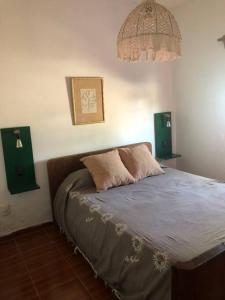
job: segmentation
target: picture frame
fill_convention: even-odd
[[[101,123],[105,121],[104,108],[103,84],[103,77],[72,77],[72,91],[74,118],[74,125],[80,125],[97,123]]]

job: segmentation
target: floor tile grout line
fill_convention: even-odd
[[[40,232],[42,231],[44,235],[48,237],[48,242],[42,242],[31,245],[30,249],[37,249],[37,252],[34,251],[34,256],[32,256],[32,252],[30,257],[38,256],[39,250],[40,248],[40,254],[44,252],[44,247],[49,245],[50,247],[49,253],[51,257],[51,251],[57,250],[59,257],[63,264],[65,263],[71,272],[71,274],[65,282],[56,284],[55,286],[49,287],[50,288],[42,293],[44,294],[50,292],[67,284],[73,281],[79,283],[80,287],[91,300],[96,300],[97,298],[90,286],[78,275],[80,275],[76,268],[76,262],[74,265],[72,261],[74,255],[74,262],[77,256],[73,252],[73,245],[67,242],[65,236],[58,231],[50,224],[50,226],[42,228]],[[16,241],[19,235],[12,238],[13,243],[16,247],[15,248],[15,252],[22,265],[25,267],[25,271],[28,276],[30,280],[35,293],[35,297],[41,300],[43,296],[41,291],[36,284],[35,280],[33,279],[32,270],[29,266],[28,262],[29,258],[26,257],[25,239],[24,240],[24,246],[22,242],[20,246],[20,240]],[[86,265],[85,259],[81,256],[80,263],[78,259],[78,266]],[[90,267],[90,269],[94,281],[94,272]],[[45,265],[49,265],[47,259]],[[81,269],[84,271],[83,274],[86,275],[85,270]],[[111,299],[109,295],[106,299]],[[24,232],[24,237],[26,236],[26,232]],[[29,239],[29,234],[27,234],[27,238]],[[35,271],[37,267],[34,265]],[[31,235],[32,238],[32,231],[30,231]],[[93,283],[90,280],[90,285]],[[41,246],[43,248],[41,251]],[[53,246],[51,249],[51,245]],[[91,280],[91,274],[90,278]],[[98,291],[98,285],[97,288]]]
[[[90,291],[85,285],[79,278],[78,276],[77,279],[87,292],[87,293],[90,297],[92,300],[96,300],[95,297],[94,298]]]
[[[25,267],[29,277],[31,281],[33,287],[35,291],[36,295],[39,298],[37,299],[41,299],[41,297],[38,290],[32,277],[29,269],[26,263],[22,254],[22,252],[15,238],[14,241],[16,245],[18,251],[21,257],[22,262]]]
[[[82,280],[81,278],[80,280],[80,277],[76,275],[76,271],[74,267],[72,267],[74,273],[78,280],[87,291],[90,296],[92,300],[96,300],[96,297],[92,295],[92,294],[88,287]],[[90,266],[90,265],[87,261],[87,259],[86,261],[82,255],[81,255],[83,259],[88,265],[89,266],[94,279],[96,280],[95,278],[95,274],[93,270]],[[113,296],[113,294],[111,290],[112,295],[110,296]],[[102,283],[104,284],[103,280]],[[102,280],[101,277],[100,280]],[[75,253],[74,255],[76,255]]]
[[[29,276],[36,289],[34,290],[37,290],[39,299],[41,299],[42,296],[41,295],[39,292],[39,289],[37,288],[35,283],[32,277],[32,275],[27,264],[25,259],[23,257],[23,251],[19,250],[21,251],[20,254],[22,257],[23,262],[26,267],[26,269],[27,269],[30,276]],[[51,288],[49,288],[47,292],[53,291],[53,290],[62,286],[72,281],[77,278],[73,278],[73,279],[66,281],[65,281],[61,284],[55,286]],[[61,256],[63,257],[61,258],[58,259],[64,261],[63,256],[55,244],[54,247],[55,248],[56,248]],[[43,267],[41,267],[37,269],[39,269],[39,270]],[[70,268],[71,268],[69,264],[68,263],[69,267]],[[46,265],[48,266],[51,264]],[[38,248],[40,247],[35,247]],[[73,274],[74,276],[74,273]]]
[[[73,267],[71,267],[74,275],[78,281],[82,286],[85,290],[92,300],[96,300],[95,299],[92,295],[90,291],[78,276],[77,276],[75,271]]]
[[[49,244],[53,246],[54,250],[57,250],[58,254],[59,254],[61,255],[60,251],[59,251],[54,243],[51,243]],[[43,266],[41,265],[37,267],[36,266],[35,270],[40,270]],[[46,267],[52,264],[52,261],[49,261],[51,262],[45,264]],[[22,254],[21,255],[23,256],[27,254],[27,252],[21,251]],[[55,262],[63,259],[59,257],[53,262]],[[26,263],[27,264],[27,261],[28,260],[31,258],[27,258],[27,259],[24,259],[24,260]],[[41,247],[36,247],[34,248],[32,249],[39,249],[39,251]],[[27,265],[28,268],[29,269],[31,268]]]
[[[85,285],[76,274],[75,269],[71,266],[70,266],[75,277],[85,290],[89,296],[90,296],[91,300],[96,300],[92,295],[90,291],[89,290]],[[69,261],[68,261],[64,255],[62,255],[64,260],[65,261],[70,265]],[[73,253],[71,254],[75,255],[77,254]],[[71,246],[71,251],[72,249],[72,244]],[[59,251],[61,250],[59,249],[58,249]],[[66,240],[65,241],[66,243]],[[93,273],[94,275],[94,272]]]
[[[40,294],[39,292],[40,298],[41,299],[43,298],[41,297],[45,294],[53,291],[64,286],[65,285],[73,281],[74,281],[75,278],[74,278],[70,280],[68,280],[60,284],[53,287],[50,287],[49,289],[42,293]]]
[[[76,275],[76,269],[75,271],[74,267],[71,267],[75,276],[76,276],[76,278],[81,284],[87,292],[89,296],[90,296],[92,300],[96,300],[96,299],[92,294],[91,292],[81,279],[80,280],[79,276]],[[90,265],[87,261],[86,261],[82,255],[81,255],[83,260],[87,263],[90,268]],[[93,278],[94,276],[94,272],[92,268],[91,267],[90,269],[93,274]],[[65,255],[63,255],[64,258],[67,262],[68,263],[70,262],[66,259]],[[65,238],[65,242],[67,242],[67,245],[70,243],[66,241],[66,240]],[[76,254],[73,252],[71,253],[75,256]],[[72,244],[70,244],[71,246],[71,250],[73,249],[72,246]],[[64,238],[66,237],[63,234]],[[60,252],[60,249],[59,250]]]
[[[72,270],[72,273],[74,277],[70,280],[65,281],[62,283],[53,287],[48,289],[48,292],[60,287],[74,280],[75,279],[77,279],[72,269],[72,268],[68,262],[67,263],[67,264],[70,270]],[[58,249],[57,245],[54,240],[51,240],[49,243],[49,244],[54,246],[54,248],[58,251],[59,255],[59,260],[64,261],[66,260],[64,260],[64,256],[61,252],[60,249]],[[29,271],[29,268],[27,264],[25,258],[24,261]],[[43,246],[39,246],[41,247],[35,247],[35,249],[38,249]],[[21,252],[22,257],[24,253],[23,251],[22,251]],[[39,270],[43,267],[41,266],[40,268],[35,268]],[[45,266],[48,266],[52,263],[50,263]],[[32,274],[30,274],[30,275],[32,279]],[[40,297],[41,299],[41,295],[39,292]],[[38,291],[38,288],[37,289]]]
[[[13,239],[15,240],[19,238],[20,239],[26,238],[31,235],[43,233],[43,232],[46,233],[44,229],[43,228],[39,228],[39,226],[37,229],[33,231],[34,230],[29,230],[29,227],[26,232],[26,230],[19,231],[13,234]]]
[[[24,234],[20,236],[17,236],[13,239],[15,240],[23,238],[27,240],[27,238],[32,234],[30,233],[24,233]],[[46,230],[41,229],[43,230],[38,231],[38,234],[43,233],[41,234],[46,236],[45,237],[50,239],[50,238],[46,232],[44,231]],[[20,248],[20,243],[21,245],[25,243],[26,243],[26,241],[24,242],[20,241],[19,243],[17,240],[17,244],[18,244]],[[49,241],[48,239],[48,243],[52,241],[51,240]],[[39,246],[40,247],[43,245]]]
[[[39,225],[35,225],[28,228],[20,229],[21,230],[14,231],[6,235],[0,236],[0,241],[5,239],[6,240],[14,240],[18,237],[20,236],[24,236],[30,234],[32,231],[32,233],[42,231],[42,230],[46,231],[46,228],[54,226],[54,222],[52,221],[50,221]]]
[[[42,248],[44,246],[51,244],[53,245],[57,243],[55,242],[57,241],[51,240],[47,242],[38,246],[32,247],[30,250],[26,251],[21,250],[20,246],[17,241],[17,244],[20,250],[23,254],[29,253],[29,251],[31,251],[33,249],[37,249],[37,250]]]

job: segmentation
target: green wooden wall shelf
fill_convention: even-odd
[[[157,159],[163,160],[167,160],[177,158],[182,156],[178,154],[173,154],[172,149],[172,119],[171,112],[164,112],[162,113],[158,113],[154,114],[154,118],[155,136],[155,145],[156,155]]]
[[[5,168],[8,188],[11,194],[15,194],[29,191],[41,188],[37,185],[35,175],[33,155],[32,146],[31,140],[30,127],[16,127],[14,128],[7,128],[1,129],[1,134],[3,150],[4,157],[5,163]]]

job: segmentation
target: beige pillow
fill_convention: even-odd
[[[120,156],[122,161],[130,173],[135,179],[137,181],[141,179],[149,176],[153,176],[157,175],[164,174],[164,172],[161,168],[159,164],[153,157],[149,149],[146,144],[143,144],[129,148],[120,148],[119,151]]]
[[[132,175],[131,175],[123,164],[119,155],[118,150],[114,150],[109,152],[101,154],[89,156],[82,158],[81,160],[88,169],[95,183],[98,192],[106,190],[113,187],[130,184],[135,182],[135,180]]]

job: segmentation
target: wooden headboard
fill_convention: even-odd
[[[84,168],[84,166],[82,162],[80,162],[80,159],[85,156],[89,155],[100,154],[117,148],[126,147],[132,147],[136,145],[143,144],[143,143],[137,143],[139,144],[134,144],[106,149],[96,151],[92,152],[78,154],[62,157],[52,159],[48,160],[47,165],[49,184],[51,199],[53,201],[55,197],[58,188],[65,178],[71,173],[77,170]],[[152,147],[151,143],[145,142],[144,143],[145,144],[146,144],[152,153]]]

